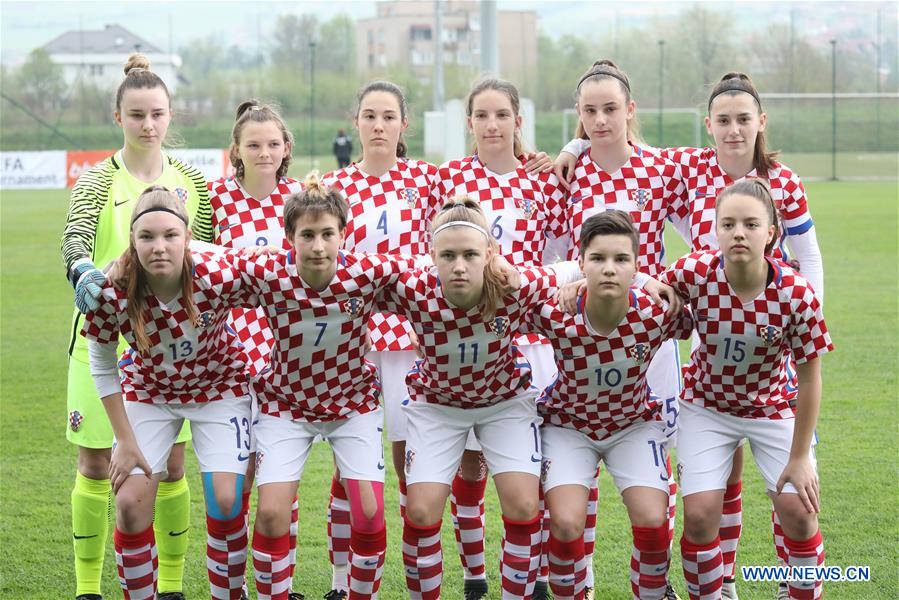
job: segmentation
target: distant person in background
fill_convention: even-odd
[[[337,135],[334,139],[332,145],[334,154],[336,158],[339,169],[349,166],[350,162],[350,156],[352,152],[352,139],[347,135],[343,129],[339,129]]]
[[[125,65],[125,78],[116,92],[114,118],[123,131],[123,148],[82,175],[73,189],[62,240],[62,252],[69,280],[75,289],[77,311],[73,320],[67,387],[67,439],[78,447],[77,473],[71,497],[77,599],[100,600],[100,582],[107,538],[111,491],[109,475],[113,431],[91,377],[86,340],[77,334],[83,324],[81,314],[97,309],[105,275],[99,269],[119,256],[128,246],[133,204],[147,186],[160,185],[172,190],[185,205],[193,238],[208,242],[213,240],[206,183],[201,172],[161,150],[172,116],[170,93],[161,78],[150,70],[147,58],[134,53]],[[155,534],[157,550],[159,599],[176,600],[182,598],[182,577],[188,540],[190,496],[184,473],[184,443],[191,438],[187,427],[177,439],[166,466],[167,475],[159,484],[155,500]],[[126,554],[131,550],[117,537],[116,552]]]

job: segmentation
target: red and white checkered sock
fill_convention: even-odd
[[[712,542],[704,545],[693,544],[685,536],[681,537],[681,549],[684,577],[686,581],[690,600],[717,600],[721,598],[723,579],[723,564],[720,546],[720,539],[716,537]]]
[[[404,522],[402,552],[405,569],[406,579],[410,600],[439,600],[441,592],[442,574],[441,522],[422,527],[417,526],[410,522],[408,518],[404,518]]]
[[[784,540],[785,536],[777,512],[772,507],[771,515],[774,545],[780,564],[786,565],[788,562],[788,555]]]
[[[290,585],[289,589],[292,589],[292,582],[297,560],[296,554],[297,544],[298,522],[298,497],[295,496],[291,509],[291,520],[289,532],[289,555],[290,566],[289,570],[291,587]]]
[[[373,533],[366,533],[353,531],[351,535],[351,543],[349,589],[349,600],[366,600],[376,597],[380,585],[386,550],[386,526],[382,526],[381,530]]]
[[[585,558],[587,562],[586,571],[585,586],[589,588],[594,587],[594,577],[593,564],[596,530],[598,502],[598,483],[594,483],[593,487],[589,490],[584,535]],[[595,475],[598,478],[600,470],[598,467]]]
[[[487,480],[470,481],[464,480],[458,472],[452,483],[450,501],[457,547],[462,565],[465,579],[486,579],[484,550],[485,536],[485,517],[484,498]]]
[[[581,600],[584,596],[586,569],[586,558],[584,552],[583,538],[578,539],[567,542],[563,542],[550,535],[547,545],[546,555],[548,556],[549,568],[549,585],[555,600]]]
[[[537,581],[548,582],[549,576],[549,547],[550,525],[550,513],[545,504],[545,498],[542,484],[539,489],[539,499],[538,512],[542,517],[542,550]]]
[[[541,516],[537,515],[530,521],[513,521],[503,516],[504,528],[504,536],[502,541],[500,567],[503,600],[509,599],[528,598],[533,594],[534,586],[539,568],[539,564],[542,547],[542,521]]]
[[[242,498],[241,515],[244,520],[244,525],[247,532],[249,532],[249,521],[250,505],[251,491],[242,491]],[[249,590],[246,579],[246,570],[244,570],[242,589],[245,595],[249,598]]]
[[[734,577],[737,548],[742,529],[742,481],[727,485],[725,490],[722,513],[719,527],[724,573],[725,579]]]
[[[118,573],[125,600],[153,600],[156,596],[156,592],[158,565],[157,552],[153,527],[151,526],[144,531],[134,534],[127,534],[122,532],[116,527],[113,536]]]
[[[289,537],[287,533],[278,537],[268,537],[254,530],[252,544],[253,563],[255,574],[255,583],[259,600],[287,600],[290,580]]]
[[[403,478],[398,481],[399,485],[399,502],[400,514],[401,518],[405,518],[407,497],[407,489],[406,482]]]
[[[631,586],[634,597],[643,600],[660,599],[664,597],[666,588],[671,554],[668,536],[669,527],[666,523],[656,528],[648,528],[632,526],[633,540],[633,546],[630,566]]]
[[[350,517],[350,508],[345,489],[338,478],[332,478],[327,527],[329,558],[333,569],[332,582],[332,589],[348,590],[349,558],[351,532]]]
[[[676,510],[677,484],[671,466],[670,455],[667,460],[668,482],[668,514],[669,546],[673,544],[676,519]]]
[[[211,591],[211,597],[216,600],[240,600],[245,576],[248,547],[247,529],[245,517],[241,514],[228,521],[215,520],[207,514],[207,570]]]
[[[788,564],[792,567],[815,567],[824,565],[825,556],[823,538],[819,529],[809,540],[799,541],[783,536],[788,555]],[[788,581],[789,596],[791,599],[806,600],[816,600],[822,596],[823,590],[823,583],[820,579],[816,581],[809,580],[805,581]]]

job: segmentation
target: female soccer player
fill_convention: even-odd
[[[611,209],[588,218],[581,227],[579,264],[587,279],[587,294],[580,299],[577,314],[569,315],[551,301],[529,314],[530,327],[550,339],[560,373],[555,381],[545,389],[538,405],[544,418],[542,483],[551,519],[548,547],[551,589],[556,600],[583,598],[585,593],[586,563],[583,536],[589,490],[595,485],[597,463],[602,459],[614,478],[630,515],[634,543],[631,561],[631,585],[635,599],[665,598],[670,551],[668,516],[669,496],[668,450],[672,442],[664,421],[662,400],[647,387],[647,373],[654,354],[670,339],[688,338],[693,326],[685,309],[671,316],[642,290],[630,289],[637,271],[639,237],[629,213]]]
[[[431,254],[436,266],[433,270],[408,272],[384,292],[386,309],[408,318],[417,334],[424,357],[406,379],[412,401],[405,406],[408,422],[405,465],[408,493],[403,543],[407,582],[412,598],[439,598],[442,575],[440,528],[443,509],[471,429],[476,433],[497,487],[502,507],[505,530],[501,563],[503,598],[524,598],[532,595],[540,557],[541,525],[537,509],[540,450],[535,388],[531,384],[530,366],[513,345],[513,338],[527,311],[553,294],[558,280],[564,283],[580,275],[574,262],[551,268],[523,269],[524,284],[505,296],[496,270],[498,250],[479,202],[463,197],[448,203],[432,222]]]
[[[290,245],[284,234],[283,212],[284,198],[301,190],[301,183],[287,176],[293,144],[293,136],[274,107],[250,100],[239,104],[231,136],[230,159],[236,174],[209,183],[209,199],[212,211],[214,242],[224,247],[239,248],[265,246],[289,249]],[[262,308],[234,308],[230,323],[244,347],[251,376],[256,376],[267,366],[272,346],[272,335]],[[242,504],[244,515],[248,514],[250,497],[255,471],[255,441],[251,437],[252,449],[244,486]],[[298,508],[296,499],[292,508],[290,532],[290,559],[292,567],[296,564],[296,544]],[[290,591],[289,599],[299,600],[300,594]],[[254,422],[258,414],[254,402]],[[293,568],[289,580],[292,586]]]
[[[685,511],[684,534],[681,541],[684,572],[691,599],[720,597],[724,575],[719,530],[724,493],[733,455],[741,440],[747,437],[783,528],[787,563],[792,566],[818,566],[824,561],[823,539],[818,527],[819,489],[812,445],[821,396],[820,356],[833,349],[812,284],[793,269],[770,257],[779,238],[777,209],[768,184],[762,179],[743,179],[717,194],[715,224],[719,250],[699,251],[680,259],[661,277],[690,300],[700,344],[693,352],[684,374],[678,457]],[[822,591],[821,581],[788,582],[789,598],[819,598]],[[791,359],[796,365],[795,374],[790,367]]]
[[[324,176],[323,183],[339,191],[346,200],[349,210],[344,247],[349,252],[370,252],[411,255],[423,254],[427,251],[428,225],[439,207],[434,198],[434,182],[437,169],[434,165],[408,157],[403,135],[408,125],[408,106],[402,90],[390,81],[375,81],[365,86],[359,93],[354,119],[363,154],[359,162]],[[372,350],[369,357],[379,370],[386,413],[387,436],[391,443],[393,464],[399,479],[401,514],[405,505],[406,486],[404,472],[406,424],[401,405],[408,396],[404,377],[412,367],[416,358],[412,341],[414,333],[406,320],[398,315],[374,313],[369,324],[369,334]],[[349,548],[349,516],[346,493],[335,472],[329,514],[329,554],[333,566],[332,597],[337,600],[347,587],[347,559]],[[529,155],[525,169],[546,169],[547,159],[543,153]]]
[[[824,294],[823,264],[804,188],[797,174],[776,160],[778,153],[767,150],[766,137],[767,117],[762,108],[759,94],[748,75],[736,71],[724,75],[711,91],[708,101],[708,114],[705,119],[707,131],[715,142],[715,148],[675,148],[661,150],[661,154],[677,164],[688,190],[688,202],[680,207],[675,223],[691,248],[696,251],[719,248],[715,236],[714,205],[716,196],[727,186],[744,178],[763,178],[769,182],[777,210],[784,224],[772,253],[772,257],[791,262],[809,280],[823,306]],[[742,529],[742,473],[743,455],[742,447],[735,454],[734,466],[725,491],[724,506],[720,531],[725,571],[724,598],[736,598],[734,574],[737,546]],[[570,168],[575,160],[569,152],[576,153],[583,150],[584,142],[572,141],[557,158],[557,172]],[[781,560],[785,563],[786,555],[780,540],[782,535],[776,511],[772,510],[775,543]]]
[[[685,189],[679,173],[673,163],[646,150],[640,145],[635,103],[632,98],[629,78],[611,60],[599,60],[579,80],[575,93],[579,122],[576,137],[587,136],[589,145],[579,156],[572,170],[573,177],[565,212],[569,258],[577,258],[579,254],[578,242],[583,224],[591,216],[610,209],[624,210],[629,213],[639,234],[638,269],[645,274],[656,277],[663,269],[664,246],[663,233],[666,220],[676,218],[678,207],[683,204]],[[647,376],[650,388],[660,398],[662,415],[669,429],[675,430],[677,415],[677,398],[680,388],[680,367],[675,339],[668,339],[657,351],[650,364]],[[669,523],[673,535],[675,497],[676,487],[671,476]]]
[[[81,176],[73,190],[62,241],[62,253],[69,279],[75,289],[76,304],[82,313],[97,307],[105,276],[95,265],[103,268],[128,248],[130,222],[134,201],[148,185],[162,185],[174,191],[186,207],[194,238],[209,242],[212,238],[206,183],[199,171],[166,154],[161,148],[172,118],[171,98],[165,83],[149,69],[149,63],[143,55],[133,54],[125,65],[125,80],[117,87],[114,118],[123,131],[124,143],[122,149]],[[107,519],[111,499],[108,472],[113,432],[90,377],[86,342],[77,334],[83,322],[77,311],[73,320],[67,388],[68,422],[67,439],[78,446],[78,465],[72,497],[72,512],[77,598],[95,600],[100,597],[100,579],[108,530]],[[188,541],[189,489],[183,475],[184,442],[191,438],[186,427],[170,456],[166,478],[160,482],[156,496],[155,522],[158,550],[160,599],[181,599],[183,564]]]
[[[189,250],[188,214],[183,201],[174,193],[156,185],[143,193],[133,204],[129,247],[120,260],[118,282],[105,284],[96,309],[87,314],[82,332],[88,340],[91,374],[115,435],[116,445],[110,461],[109,476],[116,499],[115,547],[119,578],[126,599],[156,599],[157,579],[157,547],[153,529],[154,497],[170,453],[185,419],[193,423],[193,443],[201,469],[207,513],[207,570],[213,599],[240,600],[247,550],[246,523],[241,511],[241,490],[249,456],[251,408],[243,351],[227,324],[231,306],[250,300],[240,281],[220,263]],[[129,345],[118,362],[117,344],[121,333]]]
[[[284,211],[285,232],[293,248],[288,252],[251,260],[237,255],[230,258],[259,298],[274,336],[270,365],[253,381],[261,412],[254,432],[257,438],[257,483],[259,490],[253,545],[256,586],[260,598],[287,599],[290,507],[314,438],[319,434],[330,443],[347,490],[351,516],[349,599],[371,598],[377,594],[386,546],[386,532],[383,509],[383,418],[378,399],[380,387],[374,366],[365,359],[368,322],[378,290],[396,281],[401,272],[414,266],[412,259],[399,256],[348,254],[339,251],[346,231],[347,206],[340,194],[320,184],[315,173],[306,178],[303,191],[287,198]]]
[[[520,102],[518,90],[511,82],[488,77],[475,84],[469,93],[467,101],[467,126],[475,141],[474,152],[471,156],[447,162],[437,172],[436,195],[442,204],[459,195],[467,195],[479,202],[503,256],[514,265],[521,267],[536,267],[553,262],[560,253],[554,242],[564,237],[563,201],[564,195],[552,173],[528,173],[523,164],[524,151],[520,131],[522,119],[519,113]],[[457,544],[464,572],[466,597],[476,600],[487,595],[484,553],[484,496],[487,479],[477,441],[471,438],[462,462],[462,467],[452,483],[450,499]],[[539,389],[550,383],[556,371],[550,346],[539,335],[525,334],[516,337],[515,343],[530,364],[533,384]],[[544,578],[538,581],[535,598],[544,597],[546,582]]]

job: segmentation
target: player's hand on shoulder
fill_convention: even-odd
[[[810,513],[820,513],[819,492],[819,482],[817,474],[808,456],[798,458],[791,458],[787,464],[776,485],[776,491],[778,495],[782,493],[784,487],[788,482],[796,488],[799,497],[806,509]]]
[[[525,155],[527,160],[524,166],[527,173],[530,174],[537,174],[552,171],[553,167],[553,163],[549,155],[544,152],[531,152]]]
[[[674,317],[682,311],[683,307],[683,300],[672,287],[653,278],[649,278],[643,287],[643,290],[648,293],[655,304],[663,308],[667,305],[666,314],[670,317]]]
[[[556,158],[552,166],[554,172],[560,183],[566,190],[570,189],[570,183],[574,177],[574,171],[577,158],[568,152],[562,151]]]
[[[240,254],[248,258],[256,258],[265,255],[272,254],[276,254],[281,251],[280,247],[269,245],[262,246],[250,246],[240,249]]]
[[[112,454],[109,469],[109,477],[113,492],[117,493],[130,475],[132,470],[136,467],[140,468],[144,473],[147,478],[152,477],[152,471],[148,463],[134,440],[126,441],[117,442]]]
[[[492,260],[494,265],[497,270],[504,278],[504,287],[503,292],[508,293],[520,289],[521,285],[521,275],[519,271],[500,254],[495,254]]]
[[[555,301],[562,310],[567,313],[573,315],[577,313],[577,306],[580,297],[587,293],[587,279],[580,280],[567,284],[558,289],[555,297]]]

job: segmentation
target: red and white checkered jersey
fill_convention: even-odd
[[[407,375],[406,384],[412,399],[462,408],[480,408],[514,397],[531,386],[531,367],[514,344],[514,335],[523,323],[528,311],[552,297],[558,287],[582,277],[576,263],[566,262],[550,267],[522,268],[522,287],[502,297],[503,305],[497,308],[494,318],[485,320],[478,305],[466,311],[456,307],[445,298],[435,269],[410,271],[401,276],[397,284],[384,290],[380,305],[387,311],[405,315],[413,325],[425,358],[417,361],[415,368]]]
[[[789,364],[792,355],[798,365],[834,349],[818,301],[808,281],[784,263],[769,258],[771,281],[762,293],[752,301],[744,303],[736,296],[726,279],[721,250],[694,252],[679,259],[658,278],[689,299],[700,344],[693,352],[689,363],[684,369],[682,400],[744,418],[781,419],[794,417],[793,406],[798,390],[796,377]]]
[[[686,308],[672,319],[642,290],[631,289],[629,296],[629,309],[617,328],[605,336],[594,329],[585,312],[586,296],[580,299],[578,313],[570,316],[551,301],[531,312],[528,317],[529,326],[545,335],[552,343],[558,372],[557,379],[542,392],[538,405],[546,423],[577,430],[599,441],[635,423],[659,418],[663,408],[658,397],[650,392],[646,379],[649,364],[662,343],[670,339],[687,339],[692,331],[692,321]]]
[[[214,401],[227,394],[244,395],[249,392],[244,353],[240,341],[226,325],[231,307],[239,305],[256,305],[256,298],[239,274],[216,254],[192,252],[195,270],[193,296],[198,316],[191,324],[181,295],[166,305],[151,294],[146,299],[147,306],[143,313],[151,349],[145,354],[138,351],[133,325],[127,314],[128,301],[124,290],[118,290],[107,282],[103,290],[103,299],[98,310],[87,315],[81,333],[87,338],[102,344],[117,344],[120,332],[130,346],[122,355],[119,365],[124,400],[159,404],[172,403],[181,404]]]
[[[412,159],[399,158],[394,166],[380,177],[370,176],[354,165],[324,175],[323,184],[340,191],[347,201],[349,209],[344,245],[345,251],[387,254],[418,255],[426,254],[429,249],[429,224],[437,209],[432,192],[437,167],[429,163]],[[373,313],[369,325],[369,332],[372,349],[378,351],[412,350],[410,327],[404,318],[392,314]]]
[[[678,217],[687,219],[690,225],[692,251],[706,250],[719,248],[715,228],[715,203],[718,193],[734,182],[720,166],[715,148],[670,148],[662,151],[662,155],[670,159],[678,166],[687,189],[687,201],[678,206]],[[786,262],[791,258],[785,244],[785,237],[800,235],[812,228],[813,222],[809,212],[805,190],[798,176],[784,165],[778,164],[768,172],[767,180],[770,185],[773,199],[781,221],[778,243],[772,251],[772,257]],[[759,178],[758,172],[754,168],[745,178]]]
[[[284,231],[283,214],[284,201],[287,197],[302,190],[302,183],[292,178],[282,177],[273,192],[266,198],[258,200],[250,195],[235,177],[227,177],[208,183],[212,214],[213,242],[224,247],[239,248],[261,245],[281,246],[285,249],[291,248]],[[273,339],[262,309],[234,308],[230,323],[243,343],[251,375],[256,375],[268,364]]]
[[[655,278],[664,268],[664,228],[666,219],[675,216],[678,208],[684,204],[686,189],[676,166],[670,161],[637,146],[633,146],[631,156],[621,168],[612,174],[603,170],[592,160],[589,149],[580,155],[576,164],[566,209],[567,229],[570,235],[569,246],[569,259],[579,257],[579,241],[583,224],[589,217],[611,209],[626,211],[631,215],[639,235],[639,254],[637,261],[639,270]]]
[[[564,238],[565,229],[564,208],[565,192],[553,173],[528,174],[521,163],[509,176],[499,176],[492,172],[475,155],[445,163],[438,170],[435,191],[440,206],[458,195],[466,195],[480,202],[492,234],[497,241],[504,256],[511,264],[522,267],[537,267],[543,265],[548,241]],[[547,343],[536,334],[518,336],[515,343],[522,344]]]
[[[284,418],[314,422],[344,419],[376,409],[379,403],[380,385],[374,365],[365,359],[368,322],[376,294],[385,286],[395,284],[400,274],[414,266],[414,259],[396,255],[339,254],[335,276],[324,290],[317,290],[305,283],[299,275],[293,251],[254,258],[233,254],[228,257],[258,295],[274,337],[274,345],[270,364],[252,381],[262,413]]]

